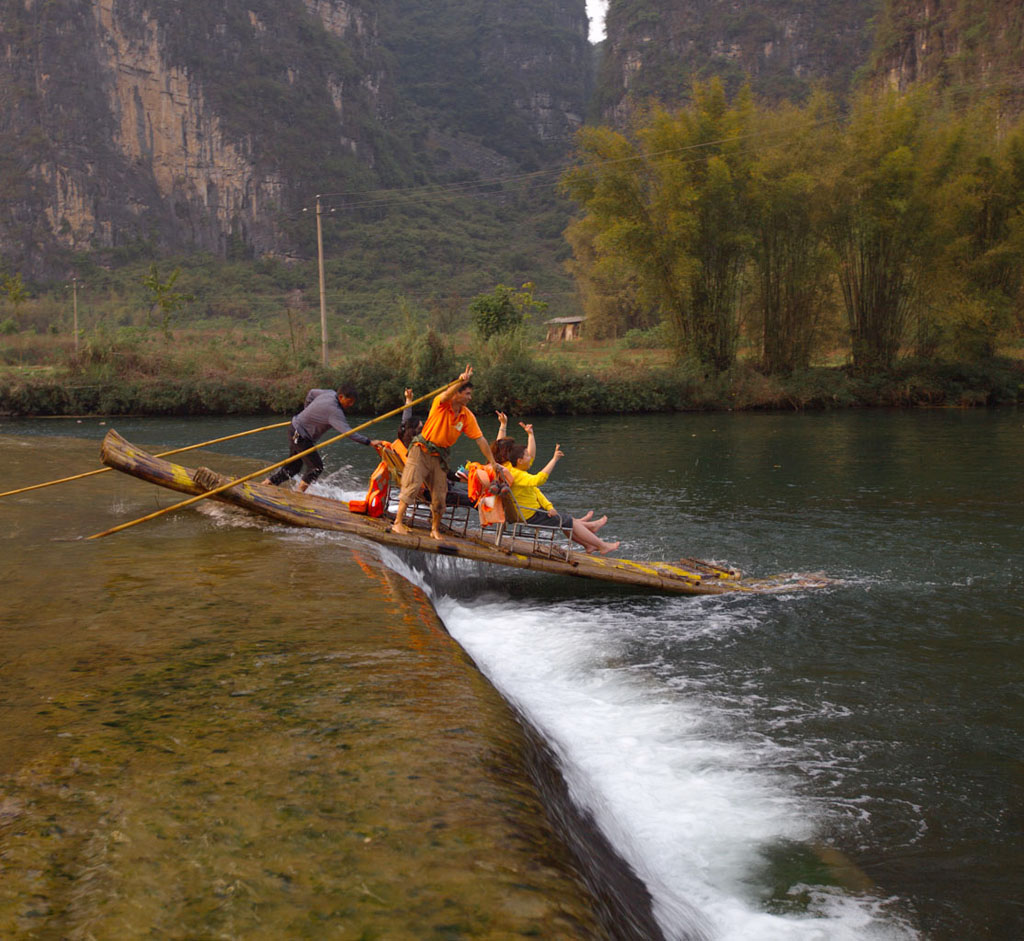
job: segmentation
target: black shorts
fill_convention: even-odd
[[[571,531],[573,527],[573,517],[566,514],[549,515],[544,509],[536,512],[525,521],[529,525],[541,527],[559,528],[567,531]]]

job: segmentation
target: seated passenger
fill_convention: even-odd
[[[539,486],[547,481],[557,462],[564,455],[557,443],[552,458],[540,472],[532,474],[527,471],[531,461],[527,447],[507,438],[497,440],[492,450],[496,461],[506,467],[511,473],[511,493],[521,510],[528,525],[560,528],[589,553],[607,554],[619,548],[620,542],[609,543],[599,538],[596,534],[607,522],[607,515],[593,521],[591,511],[581,518],[575,518],[558,512],[540,490]]]

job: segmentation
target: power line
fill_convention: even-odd
[[[356,192],[318,193],[320,200],[345,199],[345,203],[323,206],[326,213],[407,205],[419,205],[460,196],[467,197],[500,196],[503,187],[524,185],[552,178],[559,178],[579,163],[575,161],[536,171],[528,171],[500,176],[447,183],[425,184],[413,187],[386,188]],[[787,133],[759,130],[647,153],[637,153],[617,158],[589,161],[589,166],[598,167],[664,158],[735,143],[776,142]],[[1015,80],[1024,80],[1024,68],[1007,72],[1001,80],[986,80],[958,85],[953,91],[1002,87],[1024,91],[1011,83]],[[845,122],[846,114],[837,113],[829,117],[810,124],[808,130]],[[888,105],[884,94],[879,97],[876,113],[882,113]],[[973,105],[966,104],[954,109],[954,113],[967,112]],[[313,207],[303,207],[302,212],[309,212]]]

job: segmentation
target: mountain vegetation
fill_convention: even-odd
[[[593,111],[599,121],[622,123],[632,110],[653,101],[670,108],[688,101],[693,83],[718,78],[730,96],[749,83],[760,100],[772,103],[803,100],[818,86],[842,99],[852,91],[858,71],[866,65],[872,51],[873,22],[884,0],[748,0],[742,4],[724,0],[610,0],[607,21],[607,35]]]
[[[755,402],[900,401],[900,394],[822,392],[812,370],[840,364],[860,378],[969,363],[1001,370],[998,354],[1022,355],[1024,250],[1024,13],[1016,0],[749,0],[610,0],[606,41],[595,51],[586,41],[585,0],[437,0],[204,0],[0,0],[0,277],[0,362],[21,370],[52,365],[113,382],[119,357],[149,376],[164,368],[200,375],[202,364],[169,356],[168,342],[205,343],[222,372],[239,368],[225,338],[251,333],[268,347],[262,354],[240,341],[261,368],[301,386],[319,359],[319,255],[332,348],[348,357],[404,361],[400,343],[428,342],[423,377],[467,351],[511,375],[531,376],[552,402],[564,401],[575,374],[556,361],[549,376],[535,361],[538,318],[506,317],[517,297],[549,316],[583,312],[589,335],[621,370],[620,356],[658,351],[658,383],[697,403],[693,381],[718,389],[708,398]],[[365,363],[355,371],[379,391],[388,383]],[[645,392],[623,396],[658,408],[663,399]],[[1001,377],[997,398],[1020,394]]]

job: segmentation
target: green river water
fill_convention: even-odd
[[[302,538],[193,513],[121,540],[86,542],[75,538],[171,501],[171,495],[114,473],[10,499],[2,508],[3,608],[0,617],[0,930],[2,938],[250,938],[591,937],[597,931],[592,900],[548,823],[524,768],[522,731],[508,709],[445,631],[424,595],[354,543]],[[96,443],[54,438],[3,438],[3,482],[11,488],[95,465]]]
[[[1024,416],[1016,410],[536,418],[541,464],[557,440],[567,454],[544,491],[562,511],[609,513],[607,531],[628,558],[710,557],[752,573],[824,572],[830,588],[777,596],[667,599],[530,573],[393,558],[349,538],[268,525],[222,507],[191,508],[94,542],[79,538],[177,501],[178,496],[114,473],[0,501],[4,602],[0,622],[0,930],[2,938],[677,938],[683,941],[826,941],[914,937],[938,941],[1012,941],[1024,935]],[[107,425],[75,420],[0,423],[4,490],[91,468]],[[158,451],[264,423],[264,421],[110,420],[130,440]],[[238,472],[284,457],[283,433],[273,431],[182,462]],[[325,493],[356,497],[375,461],[368,450],[342,442],[328,453]]]

